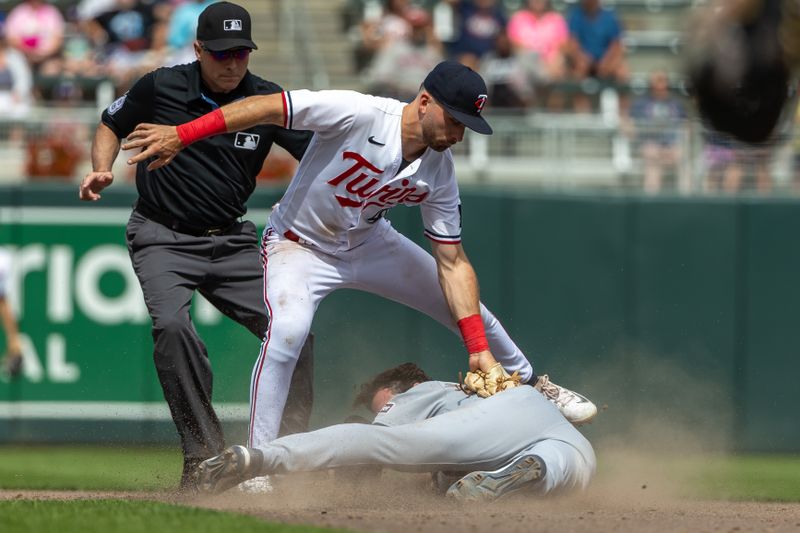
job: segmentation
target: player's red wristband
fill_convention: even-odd
[[[177,134],[185,147],[195,142],[220,133],[225,133],[227,128],[222,110],[218,108],[217,109],[195,120],[177,126]]]
[[[458,321],[458,325],[467,350],[469,354],[481,352],[490,349],[485,334],[484,326],[480,314],[473,314]]]

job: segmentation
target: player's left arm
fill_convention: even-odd
[[[133,132],[128,135],[128,142],[121,146],[123,150],[143,148],[141,152],[128,160],[128,164],[134,164],[152,157],[157,157],[146,169],[153,170],[170,163],[181,150],[193,142],[222,133],[239,131],[262,124],[284,126],[284,101],[282,92],[268,95],[257,95],[247,97],[217,109],[193,121],[176,126],[159,125],[145,123],[139,124]]]
[[[485,336],[480,318],[479,286],[476,274],[461,244],[457,243],[439,243],[431,240],[432,253],[436,261],[439,280],[446,301],[453,317],[463,329],[464,319],[479,324],[479,334]],[[469,339],[465,339],[469,354],[469,362],[470,370],[482,369],[487,372],[496,362],[486,343],[478,343],[478,349],[471,349]]]

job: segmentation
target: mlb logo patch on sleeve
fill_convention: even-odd
[[[118,110],[122,108],[126,99],[128,93],[126,92],[125,94],[117,99],[109,106],[108,111],[109,115],[115,114]]]
[[[389,412],[395,405],[396,404],[392,402],[388,402],[380,409],[379,414],[381,414]]]
[[[224,31],[242,31],[242,21],[238,19],[230,19],[228,20],[224,20]]]
[[[236,136],[234,144],[238,148],[250,150],[255,150],[259,143],[260,135],[251,133],[243,132],[238,132]]]

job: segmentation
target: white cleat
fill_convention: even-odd
[[[576,426],[580,426],[591,422],[597,414],[598,410],[594,403],[583,396],[575,392],[551,382],[548,375],[545,374],[540,376],[534,387],[538,391],[550,401],[557,406],[559,410],[569,422]]]

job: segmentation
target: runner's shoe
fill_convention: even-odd
[[[220,493],[257,476],[263,462],[261,451],[238,445],[234,445],[226,449],[220,454],[201,463],[197,469],[197,487],[200,493],[215,494]]]
[[[540,375],[534,387],[538,391],[550,401],[557,406],[559,410],[572,425],[579,426],[588,423],[597,415],[598,410],[594,403],[583,396],[575,392],[554,383],[550,380],[548,374]]]
[[[447,491],[447,496],[460,501],[493,501],[503,496],[531,487],[545,477],[546,467],[542,459],[535,455],[525,455],[495,471],[478,471],[468,474],[453,484]]]

